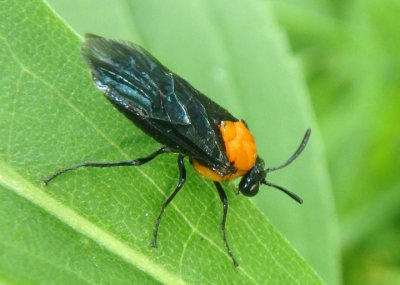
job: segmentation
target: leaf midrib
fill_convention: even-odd
[[[0,161],[0,185],[1,185],[30,201],[44,210],[50,213],[54,216],[80,233],[90,238],[122,258],[126,261],[152,276],[156,279],[167,284],[186,284],[185,281],[172,274],[159,265],[153,262],[147,257],[139,252],[130,247],[106,231],[98,227],[94,224],[60,202],[50,196],[32,184],[17,173],[11,168]]]

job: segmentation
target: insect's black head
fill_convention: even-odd
[[[296,151],[286,162],[281,165],[274,167],[270,167],[264,170],[264,161],[259,157],[257,157],[255,164],[251,170],[243,177],[239,184],[239,192],[246,196],[253,196],[258,193],[260,184],[264,184],[275,188],[282,191],[301,204],[303,201],[299,196],[283,187],[275,184],[265,179],[268,173],[269,173],[287,166],[302,152],[306,145],[310,136],[311,131],[312,130],[308,129],[300,145]]]
[[[260,183],[265,180],[266,174],[267,174],[264,168],[264,161],[259,157],[257,157],[255,164],[251,170],[242,178],[239,184],[239,192],[246,196],[253,196],[257,194],[259,190]]]

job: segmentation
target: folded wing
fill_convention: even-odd
[[[92,70],[93,79],[98,87],[104,92],[111,102],[139,127],[161,143],[167,145],[174,151],[182,153],[199,160],[224,174],[235,171],[229,164],[218,127],[219,122],[223,120],[238,121],[231,114],[195,89],[186,81],[165,67],[140,46],[126,41],[115,41],[92,35],[86,35],[82,48],[83,57]]]

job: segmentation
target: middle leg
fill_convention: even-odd
[[[152,245],[154,247],[156,247],[158,231],[161,220],[163,214],[165,209],[172,200],[183,186],[186,180],[186,170],[184,164],[184,155],[179,153],[178,160],[179,176],[179,180],[178,184],[175,189],[165,201],[163,202],[162,207],[158,216],[154,230],[154,237]]]

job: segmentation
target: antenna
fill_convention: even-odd
[[[302,152],[306,146],[308,142],[311,133],[311,129],[309,128],[308,128],[301,143],[293,155],[284,163],[278,166],[274,167],[270,167],[266,169],[266,173],[272,172],[285,167],[295,160]],[[289,190],[281,186],[275,184],[265,179],[264,180],[260,182],[268,186],[273,187],[283,192],[289,196],[300,204],[304,203],[303,202],[302,198],[301,198],[296,194]]]
[[[302,141],[295,153],[284,163],[278,166],[274,167],[270,167],[266,169],[266,173],[272,172],[285,167],[295,160],[301,153],[304,149],[306,146],[309,139],[311,133],[311,129],[309,128],[308,128]]]
[[[270,186],[282,191],[283,192],[289,196],[293,199],[295,200],[300,204],[304,203],[303,202],[302,198],[301,198],[296,194],[289,190],[281,186],[275,184],[271,182],[264,179],[261,183],[266,184],[264,185]]]

